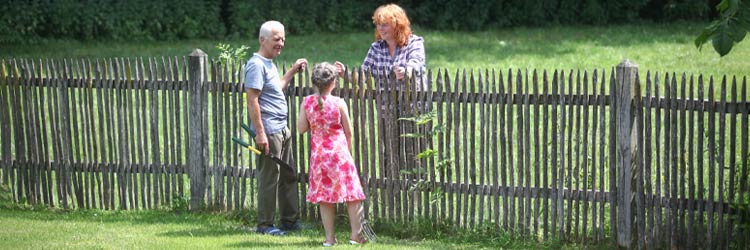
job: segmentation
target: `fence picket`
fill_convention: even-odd
[[[533,113],[534,117],[533,141],[534,145],[533,146],[534,158],[533,162],[534,174],[534,188],[541,189],[540,182],[540,164],[541,158],[540,137],[540,107],[541,97],[539,93],[539,81],[537,71],[534,69],[532,78],[533,90],[533,95],[535,98],[534,109]],[[534,218],[533,225],[533,229],[532,234],[535,230],[537,233],[540,229],[539,217],[541,216],[540,207],[541,198],[544,196],[541,192],[534,200],[533,217]],[[528,197],[532,197],[530,193]],[[530,128],[529,131],[533,131]],[[544,72],[545,76],[546,72]]]
[[[609,167],[610,165],[609,174],[609,187],[610,193],[609,197],[610,207],[610,222],[611,234],[611,238],[615,243],[616,241],[618,233],[617,220],[619,215],[617,213],[617,204],[618,206],[616,191],[615,193],[617,181],[616,177],[618,172],[617,171],[616,157],[617,152],[615,147],[616,143],[617,110],[615,108],[618,104],[616,98],[614,98],[616,89],[615,70],[612,68],[610,75],[609,96],[610,100],[609,113],[610,111],[609,130],[609,135],[608,139],[609,145]]]
[[[728,195],[727,201],[736,204],[741,202],[742,195],[743,191],[737,189],[736,184],[737,177],[736,176],[737,163],[736,154],[736,129],[738,120],[737,119],[737,113],[732,113],[730,116],[728,124],[729,124],[729,155],[728,153],[729,158],[726,162],[729,168],[730,174],[729,172]],[[729,248],[731,244],[731,239],[735,237],[733,230],[735,220],[730,216],[727,220],[728,224],[727,228],[731,229],[726,234],[725,243],[727,248]],[[736,77],[733,77],[730,89],[732,98],[732,102],[737,103],[737,90],[736,86],[737,84]],[[735,197],[735,193],[739,194],[739,198]],[[724,99],[728,99],[727,95]]]
[[[494,220],[494,229],[501,229],[500,205],[500,201],[502,198],[502,194],[499,190],[499,181],[500,175],[499,171],[501,167],[502,151],[500,147],[498,122],[502,117],[499,113],[498,107],[502,105],[492,105],[489,118],[491,122],[490,133],[490,140],[491,150],[492,162],[491,167],[493,171],[491,179],[492,187],[491,197],[493,212],[490,216],[492,222]],[[498,76],[493,68],[492,73],[492,80],[490,86],[491,100],[489,101],[493,104],[497,104],[501,103],[501,97],[500,84],[498,84]],[[502,81],[502,71],[500,71],[500,81]],[[440,88],[438,88],[438,92],[441,92]]]
[[[10,96],[8,89],[9,85],[8,80],[9,76],[7,71],[8,66],[5,59],[0,59],[0,129],[0,142],[2,145],[0,153],[2,164],[2,175],[0,181],[7,187],[12,187],[11,183],[10,172],[12,171],[11,164],[12,160],[11,149],[10,120],[9,111],[10,105],[8,101]]]
[[[61,153],[62,164],[63,196],[63,206],[66,210],[70,207],[69,203],[74,199],[73,195],[71,175],[71,169],[73,168],[72,155],[71,126],[70,119],[70,85],[72,77],[69,74],[68,59],[63,59],[58,70],[61,71],[62,80],[60,83],[58,92],[60,96],[59,102],[61,130]]]
[[[44,66],[42,59],[39,59],[37,65],[38,70],[35,70],[39,88],[39,95],[37,99],[40,102],[38,106],[40,115],[40,120],[39,127],[41,135],[39,144],[41,150],[40,165],[41,163],[43,172],[41,176],[42,180],[42,192],[44,204],[47,206],[54,206],[53,189],[54,181],[52,177],[53,172],[51,168],[51,164],[49,148],[50,144],[47,131],[49,126],[47,117],[50,110],[44,107],[44,104],[47,103],[47,97],[46,93],[49,92],[49,83],[43,76],[45,75]],[[0,105],[8,105],[4,101],[0,101]],[[0,88],[5,89],[1,85]]]
[[[560,160],[558,160],[558,148],[561,144],[560,139],[560,135],[558,127],[558,121],[561,120],[558,115],[558,108],[555,106],[562,106],[563,96],[560,90],[562,87],[558,84],[562,84],[562,70],[556,70],[552,82],[552,96],[558,100],[557,105],[552,104],[551,111],[551,121],[552,125],[551,142],[551,161],[553,169],[551,169],[552,175],[552,179],[551,181],[556,188],[553,198],[552,207],[552,225],[551,227],[553,231],[552,235],[557,235],[557,237],[562,237],[562,230],[554,230],[562,228],[562,183],[561,185],[562,174]]]
[[[507,170],[508,172],[509,164],[509,156],[506,144],[506,142],[510,139],[506,132],[506,125],[505,118],[502,114],[506,113],[506,106],[508,93],[505,88],[504,79],[501,69],[499,72],[499,108],[498,120],[499,124],[498,128],[499,134],[499,140],[500,148],[499,146],[500,162],[500,183],[501,187],[500,194],[502,198],[503,216],[503,230],[510,230],[509,215],[509,196],[507,187],[509,186]],[[513,83],[509,80],[508,80],[509,84]],[[449,110],[450,106],[448,106]]]
[[[695,200],[695,173],[696,170],[694,160],[695,155],[693,150],[694,142],[693,143],[695,132],[694,133],[695,116],[695,112],[690,111],[685,118],[687,121],[687,128],[688,134],[686,138],[687,153],[685,162],[687,163],[687,171],[688,175],[687,180],[688,184],[687,185],[688,193],[686,197],[690,200]],[[695,207],[694,202],[687,203],[687,214],[686,212],[687,219],[686,226],[687,238],[686,247],[690,249],[695,248],[694,244],[695,212]],[[694,90],[694,78],[691,76],[689,83],[687,96],[683,95],[689,100],[693,100]],[[690,110],[694,110],[696,107],[689,107]]]
[[[681,92],[680,97],[682,101],[678,107],[679,113],[679,141],[677,145],[679,151],[676,159],[678,168],[676,172],[678,174],[679,180],[675,180],[676,185],[679,189],[678,195],[681,200],[687,200],[686,191],[687,186],[686,179],[687,162],[685,158],[687,154],[686,150],[687,144],[686,132],[687,126],[686,122],[687,110],[688,110],[686,98],[687,97],[686,90],[688,89],[687,82],[687,76],[683,73],[679,84]],[[688,211],[686,209],[686,204],[680,201],[677,208],[678,212],[677,227],[677,232],[683,245],[688,242],[685,240],[686,232],[685,224]]]
[[[486,118],[487,114],[485,108],[485,94],[488,92],[485,88],[485,84],[481,70],[478,71],[477,92],[472,88],[473,93],[478,93],[477,96],[476,104],[472,105],[472,116],[474,119],[478,118],[480,119],[478,131],[476,126],[476,122],[471,125],[471,130],[475,133],[479,132],[479,134],[486,135],[479,138],[479,148],[471,151],[472,153],[476,153],[478,151],[479,160],[477,161],[475,156],[471,158],[480,163],[479,164],[479,175],[477,180],[476,168],[473,168],[474,173],[472,176],[472,180],[474,184],[478,184],[482,187],[487,184],[484,180],[485,174],[485,169],[487,165],[486,156],[487,155],[486,151],[487,127],[487,123]],[[476,218],[472,223],[471,227],[474,228],[474,222],[479,228],[483,226],[485,208],[484,201],[486,196],[484,188],[477,188],[476,192],[472,201],[472,211],[477,211],[477,217],[472,216],[472,218]],[[477,145],[475,142],[475,137],[471,137],[471,145]],[[479,111],[479,117],[477,117],[477,104]],[[478,199],[478,203],[475,208],[475,200]],[[475,86],[472,82],[471,86]]]
[[[601,148],[599,155],[599,172],[601,173],[599,177],[600,191],[601,196],[599,200],[599,212],[600,216],[599,227],[599,232],[597,240],[602,240],[607,236],[604,234],[605,222],[605,203],[606,197],[604,197],[606,185],[605,184],[605,148],[606,138],[607,138],[605,129],[606,123],[606,111],[605,104],[607,96],[605,91],[606,81],[605,73],[603,70],[602,72],[599,96],[597,98],[597,104],[599,107],[599,123],[601,136],[598,137]],[[608,146],[612,148],[612,145]],[[611,171],[609,174],[612,175]]]
[[[116,102],[114,95],[116,92],[114,85],[114,74],[112,60],[107,58],[104,62],[104,73],[106,88],[104,94],[104,101],[102,104],[106,109],[105,113],[111,114],[106,121],[106,125],[108,148],[108,157],[106,162],[106,173],[104,177],[105,201],[105,209],[115,209],[115,201],[117,198],[115,195],[115,188],[116,184],[114,180],[116,171],[116,161],[118,145],[116,135],[115,121],[116,113],[115,114]]]
[[[588,137],[589,133],[589,110],[590,96],[588,91],[589,81],[589,75],[588,71],[584,71],[584,74],[582,84],[583,92],[579,93],[583,96],[581,106],[583,110],[582,127],[583,125],[581,137],[584,139],[580,142],[579,142],[582,148],[581,156],[579,164],[581,164],[583,168],[583,182],[582,184],[583,190],[591,190],[589,182],[589,167],[588,160],[589,156],[588,151],[588,142],[591,141]],[[583,215],[581,235],[581,240],[584,241],[587,239],[588,225],[588,219],[589,204],[592,199],[587,195],[583,202]]]
[[[718,219],[717,231],[718,235],[715,235],[718,248],[725,249],[728,247],[724,245],[726,234],[724,224],[724,210],[729,208],[725,206],[724,202],[727,191],[725,188],[725,168],[727,165],[725,161],[724,151],[725,149],[725,139],[724,135],[726,132],[726,117],[727,89],[726,87],[727,79],[725,75],[722,79],[720,93],[721,99],[717,107],[719,131],[716,135],[717,147],[717,151],[710,151],[712,152],[716,152],[717,175],[718,173],[717,186],[718,206],[716,209],[718,212]],[[734,193],[732,189],[729,193]]]
[[[576,69],[575,98],[576,110],[575,119],[575,141],[573,141],[576,146],[575,153],[571,158],[575,163],[573,167],[575,171],[571,173],[571,181],[575,175],[575,190],[581,190],[581,171],[585,172],[585,166],[582,155],[586,150],[585,139],[580,138],[587,133],[583,129],[583,123],[586,121],[581,121],[583,115],[584,93],[581,91],[586,81],[581,82],[581,71]],[[574,205],[575,209],[575,225],[572,233],[578,241],[583,241],[585,230],[582,230],[581,224],[584,224],[586,220],[586,216],[581,216],[581,203],[580,201],[582,192],[578,192]],[[583,179],[585,182],[586,176],[584,173]],[[575,154],[575,159],[572,159]],[[587,188],[583,186],[584,190]]]
[[[560,129],[568,139],[564,140],[568,142],[566,149],[567,161],[563,164],[567,174],[565,180],[567,183],[567,190],[570,195],[567,195],[567,219],[565,226],[566,239],[571,239],[575,236],[576,232],[572,230],[578,229],[573,227],[574,202],[573,200],[574,196],[572,192],[573,188],[573,179],[575,175],[574,168],[574,156],[573,149],[576,144],[573,139],[573,135],[578,133],[573,130],[576,129],[574,123],[576,114],[574,105],[567,105],[568,109],[565,118],[567,118],[567,126],[566,124],[567,133],[565,129]],[[567,94],[571,97],[567,104],[572,104],[576,103],[577,99],[575,95],[574,89],[576,89],[573,75],[573,70],[569,70],[567,85],[568,89]],[[562,123],[565,123],[564,118]]]
[[[750,161],[745,157],[749,155],[748,148],[748,131],[749,133],[748,126],[750,114],[750,109],[745,109],[741,119],[742,121],[741,129],[742,133],[741,138],[741,152],[740,156],[743,157],[741,161],[742,165],[742,174],[740,182],[741,188],[741,192],[745,192],[743,196],[744,197],[750,193],[748,189],[747,176],[748,178],[748,165]],[[743,77],[742,88],[740,92],[742,102],[747,103],[748,101],[748,93],[746,87],[747,84],[746,77]],[[747,243],[750,238],[750,230],[745,230],[744,237],[737,237],[742,239],[741,243],[745,243],[737,245],[747,245]],[[745,216],[750,216],[750,209],[746,209]]]
[[[468,183],[465,202],[466,215],[468,215],[465,220],[466,221],[465,225],[469,228],[474,228],[476,223],[476,205],[478,193],[478,189],[475,189],[477,182],[477,178],[476,167],[469,168],[469,162],[476,162],[476,144],[473,136],[463,136],[464,145],[467,145],[464,151],[465,173],[464,183]],[[464,111],[464,121],[476,121],[477,117],[476,116],[477,95],[472,95],[465,98]],[[465,92],[475,94],[476,92],[475,87],[477,83],[475,80],[474,72],[472,69],[469,74],[468,86],[464,85],[463,88]],[[476,133],[476,122],[471,122],[464,127],[464,135],[468,135],[472,133]],[[464,80],[464,84],[468,83]]]
[[[708,133],[708,146],[709,150],[708,159],[708,168],[709,172],[708,187],[708,195],[707,218],[708,229],[706,234],[707,240],[707,248],[716,249],[714,238],[715,225],[714,215],[715,211],[714,202],[716,198],[715,195],[715,180],[716,174],[715,155],[710,152],[715,152],[715,135],[712,133]],[[714,101],[714,85],[713,78],[710,78],[707,96],[708,96],[708,127],[709,131],[715,131],[715,117],[716,115],[714,110],[716,105]]]
[[[530,125],[530,93],[529,73],[528,69],[524,71],[524,87],[522,92],[523,104],[522,106],[519,102],[519,107],[522,107],[523,127],[522,131],[519,135],[519,138],[523,138],[523,142],[522,146],[523,150],[523,155],[519,154],[519,158],[523,158],[523,168],[524,182],[521,182],[523,187],[532,187],[531,169],[532,169],[531,163],[530,142],[531,144],[530,133],[531,130]],[[524,208],[524,216],[525,216],[523,232],[530,235],[532,231],[531,218],[533,216],[531,213],[531,193],[529,188],[524,188],[524,192],[523,196],[525,197]],[[522,124],[519,121],[519,126]]]
[[[678,123],[680,116],[680,109],[678,101],[677,78],[673,72],[671,86],[672,99],[670,107],[671,111],[671,116],[670,120],[671,126],[670,136],[671,141],[670,145],[671,181],[671,200],[669,204],[671,210],[670,233],[671,231],[672,246],[677,246],[681,244],[681,229],[679,223],[679,218],[681,215],[681,211],[679,203],[671,201],[680,201],[679,190],[682,189],[678,186],[680,175],[680,168],[679,155],[682,155],[680,144],[680,140],[681,138],[679,134],[680,127]]]
[[[541,147],[542,153],[541,161],[542,167],[542,187],[546,189],[546,188],[550,187],[550,179],[549,170],[551,165],[555,165],[549,161],[549,147],[546,143],[542,143]],[[550,106],[555,107],[549,104],[554,96],[549,94],[545,94],[545,100],[542,109],[543,114],[541,130],[542,130],[542,142],[549,142],[549,122],[550,118],[549,114]],[[550,227],[549,214],[550,200],[551,196],[549,192],[545,192],[543,196],[543,216],[542,223],[543,221],[543,234],[545,239],[548,239],[550,235]],[[545,69],[543,76],[542,93],[546,93],[550,93],[547,71]],[[538,112],[536,116],[540,116]],[[537,105],[540,105],[538,101]],[[556,76],[556,71],[554,75]]]

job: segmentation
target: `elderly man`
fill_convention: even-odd
[[[289,82],[297,72],[305,68],[307,64],[307,60],[303,58],[297,59],[294,65],[280,78],[278,70],[272,59],[280,55],[285,43],[285,34],[284,27],[279,21],[267,21],[260,27],[259,36],[259,49],[248,61],[245,68],[245,78],[244,87],[246,91],[248,110],[251,121],[251,127],[256,134],[254,139],[258,149],[266,154],[270,154],[280,158],[289,163],[293,162],[291,150],[291,132],[287,125],[288,110],[284,92]],[[299,229],[298,217],[299,207],[298,203],[299,197],[295,176],[296,170],[282,168],[275,162],[266,157],[258,157],[258,188],[257,229],[258,233],[280,236],[285,235],[285,231]],[[275,212],[277,203],[281,214],[281,223],[278,228],[274,226]],[[293,173],[282,173],[287,170]]]

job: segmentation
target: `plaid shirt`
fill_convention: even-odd
[[[408,44],[404,47],[399,46],[395,49],[393,58],[390,55],[386,41],[380,40],[373,42],[362,64],[362,69],[367,72],[370,72],[377,78],[383,77],[382,73],[386,73],[385,77],[389,77],[393,72],[394,67],[399,66],[407,68],[407,72],[412,71],[420,78],[425,71],[425,51],[423,38],[412,34],[409,38]]]

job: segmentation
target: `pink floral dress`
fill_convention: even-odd
[[[305,199],[311,203],[341,203],[361,200],[365,199],[359,176],[349,149],[341,121],[341,113],[337,104],[341,99],[335,96],[323,96],[322,111],[318,105],[318,95],[309,95],[303,101],[303,108],[310,126],[311,136],[311,150],[309,174],[309,191]]]

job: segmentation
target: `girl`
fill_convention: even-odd
[[[312,83],[316,87],[317,93],[304,98],[300,108],[301,111],[297,121],[297,126],[299,133],[311,132],[311,148],[309,176],[309,191],[306,197],[307,202],[320,205],[320,212],[325,232],[325,241],[322,246],[334,246],[337,242],[334,231],[335,203],[346,203],[351,227],[350,244],[360,244],[366,241],[361,235],[362,227],[361,223],[363,210],[361,203],[365,198],[357,170],[350,152],[352,136],[352,130],[346,103],[341,98],[331,95],[339,73],[343,67],[325,62],[313,66]]]

